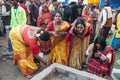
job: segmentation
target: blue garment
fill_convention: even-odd
[[[109,0],[110,6],[112,9],[117,8],[115,7],[120,7],[120,0]],[[100,7],[101,9],[105,6],[104,5],[105,0],[100,0]]]
[[[111,44],[112,48],[120,48],[120,38],[116,38],[115,35],[112,42],[112,46]]]

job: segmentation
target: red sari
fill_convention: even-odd
[[[85,21],[86,22],[91,24],[92,22],[92,17],[90,13],[86,13],[83,9],[82,16],[82,17]]]
[[[46,29],[46,28],[48,24],[48,23],[52,21],[52,15],[49,10],[46,12],[45,12],[42,10],[37,19],[37,27],[42,27],[40,28]]]
[[[106,57],[107,54],[112,54],[112,58],[110,59],[112,59],[110,63],[106,63],[99,58],[90,58],[88,62],[87,69],[88,67],[87,71],[95,74],[104,74],[110,77],[111,75],[112,70],[114,65],[115,57],[115,51],[110,47],[112,46],[107,46],[103,52],[103,53]]]

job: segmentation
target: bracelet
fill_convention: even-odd
[[[99,58],[103,60],[103,61],[106,60],[106,56],[102,54],[101,55]]]

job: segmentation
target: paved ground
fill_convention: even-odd
[[[2,61],[1,58],[2,53],[6,51],[6,46],[4,45],[6,45],[5,41],[5,37],[0,37],[0,45],[3,47],[0,47],[0,80],[29,80],[27,79],[22,75],[17,66],[13,65],[12,60],[13,59],[9,59],[5,61]],[[41,63],[41,67],[39,71],[38,72],[42,71],[45,67],[46,69],[46,66],[45,65]],[[46,56],[45,58],[47,58]],[[37,74],[37,73],[36,72],[36,74]]]
[[[27,79],[22,75],[17,66],[14,66],[12,62],[12,59],[11,59],[4,61],[1,60],[1,54],[6,51],[6,48],[5,37],[0,37],[0,45],[2,45],[2,47],[0,47],[0,80],[29,80]],[[46,68],[47,67],[43,64],[41,64],[41,67],[39,71],[37,72],[39,72]],[[114,68],[113,72],[117,72],[120,73],[120,68],[119,70],[115,69]],[[118,80],[117,77],[116,79],[114,75],[113,78],[114,76],[114,80]],[[44,56],[46,60],[48,57],[48,56]]]

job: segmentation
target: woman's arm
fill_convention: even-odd
[[[93,51],[94,43],[92,43],[92,45],[91,43],[86,51],[86,55],[92,55]]]
[[[45,61],[42,57],[38,55],[34,55],[34,57],[46,65],[47,65],[47,61]],[[39,54],[40,54],[40,53],[39,52]]]
[[[112,53],[111,52],[107,53],[106,57],[103,53],[100,52],[100,51],[97,51],[96,55],[95,53],[95,56],[100,58],[101,60],[107,62],[105,63],[110,63],[112,58]]]
[[[37,45],[37,40],[35,39],[30,39],[29,41],[29,45],[32,52],[35,58],[37,59],[46,65],[47,65],[47,61],[45,60],[43,60],[45,59],[40,56],[38,55],[41,54],[38,46]]]

